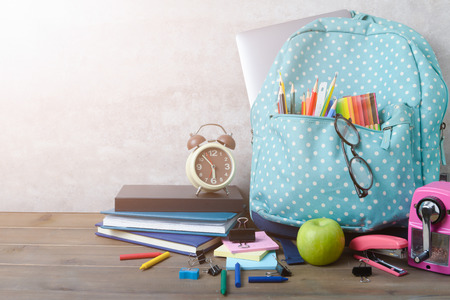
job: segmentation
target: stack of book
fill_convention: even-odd
[[[228,187],[229,192],[228,196],[224,191],[213,193],[200,193],[197,197],[195,188],[191,186],[147,185],[124,185],[115,198],[115,205],[114,209],[102,211],[105,216],[102,222],[97,224],[97,230],[96,235],[100,236],[188,255],[196,254],[200,250],[207,251],[219,245],[222,237],[226,237],[244,211],[246,207],[242,196],[236,186]]]
[[[231,242],[228,238],[222,238],[223,245],[214,250],[214,256],[221,257],[226,257],[226,270],[234,270],[237,262],[242,270],[276,270],[277,262],[275,250],[279,249],[278,244],[274,241],[263,231],[257,231],[255,234],[255,241],[243,244]]]

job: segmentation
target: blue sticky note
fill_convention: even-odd
[[[259,261],[240,259],[228,257],[226,261],[226,270],[235,270],[236,263],[239,263],[241,270],[276,270],[277,263],[275,251],[268,251],[270,252]]]

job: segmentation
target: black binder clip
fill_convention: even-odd
[[[188,263],[191,267],[193,266],[202,264],[206,262],[206,258],[205,255],[204,250],[198,250],[194,256],[194,254],[190,254],[189,257],[190,257]]]
[[[221,273],[222,269],[217,265],[214,265],[212,260],[211,258],[207,258],[206,261],[210,266],[210,268],[206,270],[207,269],[203,270],[203,273],[207,273],[213,276],[216,276]]]
[[[232,242],[236,243],[240,243],[239,247],[246,248],[250,247],[246,244],[249,242],[254,242],[255,240],[255,229],[253,228],[246,228],[246,223],[248,222],[248,218],[244,217],[241,217],[237,219],[237,220],[239,224],[238,228],[237,228],[230,230],[229,236],[229,240]]]
[[[352,272],[353,275],[356,276],[360,276],[361,279],[360,280],[361,283],[366,283],[370,282],[370,279],[368,277],[372,275],[372,268],[369,266],[367,266],[364,260],[360,260],[360,265],[357,267],[353,267]]]
[[[217,265],[213,265],[212,262],[212,261],[210,261],[210,266],[211,266],[207,271],[207,273],[213,276],[215,276],[221,273],[222,269]]]
[[[281,263],[275,255],[274,256],[277,261],[276,272],[277,273],[283,277],[288,277],[292,276],[292,272],[287,268],[288,267],[281,264]],[[267,277],[268,276],[271,276],[275,274],[275,272],[266,272]]]

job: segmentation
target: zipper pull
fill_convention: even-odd
[[[383,136],[382,141],[380,147],[385,150],[386,150],[389,148],[390,144],[392,130],[392,126],[388,126],[383,129]]]
[[[444,146],[444,131],[446,127],[446,123],[443,122],[440,127],[441,134],[440,141],[440,153],[441,163],[442,165],[446,165],[445,153]]]

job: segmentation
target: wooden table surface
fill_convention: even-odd
[[[170,258],[145,271],[140,271],[139,266],[147,260],[119,261],[119,254],[148,252],[154,249],[95,236],[95,224],[103,219],[102,214],[86,213],[0,213],[0,299],[219,299],[225,297],[233,299],[295,299],[302,298],[311,299],[328,298],[359,299],[363,298],[388,299],[415,299],[419,298],[450,299],[450,277],[425,271],[411,267],[403,260],[385,260],[409,271],[406,276],[396,277],[374,268],[370,283],[360,283],[360,278],[352,276],[352,268],[359,265],[347,248],[337,263],[323,267],[319,267],[306,264],[289,267],[293,274],[287,282],[266,284],[247,283],[247,276],[264,275],[264,271],[242,271],[242,288],[234,287],[234,271],[228,271],[228,288],[226,297],[220,294],[220,276],[215,277],[201,272],[198,280],[178,279],[178,273],[181,267],[187,267],[188,256],[173,253]],[[214,258],[214,262],[221,266],[225,264],[225,258]],[[277,251],[280,259],[284,257],[282,251]],[[201,270],[207,268],[200,265]],[[212,256],[212,250],[207,256]]]

